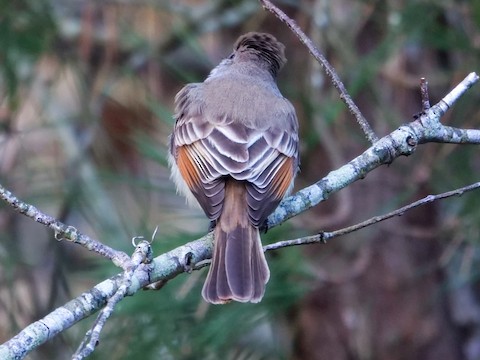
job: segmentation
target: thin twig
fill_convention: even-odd
[[[480,188],[480,182],[479,182],[451,191],[435,195],[429,195],[421,199],[403,207],[383,215],[373,217],[360,223],[345,228],[330,232],[322,232],[312,236],[308,236],[291,240],[281,241],[264,246],[264,251],[275,250],[281,248],[290,246],[303,245],[315,243],[326,243],[327,241],[336,237],[342,236],[391,218],[397,216],[401,216],[406,212],[412,209],[434,201],[455,196],[460,196],[467,192]]]
[[[422,106],[422,112],[428,111],[430,109],[430,105],[428,89],[428,81],[424,78],[422,77],[420,80],[420,87]]]
[[[0,184],[0,199],[2,199],[12,207],[16,211],[53,230],[55,234],[54,236],[57,241],[66,240],[81,245],[89,250],[97,253],[111,260],[115,265],[123,268],[124,269],[129,266],[130,258],[126,253],[116,250],[89,237],[79,232],[75,227],[66,225],[54,218],[42,212],[32,205],[24,202],[18,198]]]
[[[474,71],[466,76],[463,80],[436,104],[429,109],[420,117],[419,121],[412,122],[412,127],[420,125],[423,129],[421,138],[419,138],[419,143],[434,142],[446,143],[465,144],[480,144],[480,130],[476,129],[463,129],[441,125],[440,119],[466,91],[470,89],[480,78]]]
[[[471,72],[453,89],[442,99],[440,103],[442,102],[449,108],[467,91],[478,81],[479,77],[475,72]]]
[[[93,352],[98,344],[101,332],[106,322],[113,312],[116,306],[127,294],[132,282],[132,278],[136,270],[141,264],[150,263],[152,260],[152,256],[151,243],[145,240],[138,242],[138,244],[131,259],[131,264],[128,269],[124,272],[121,284],[113,296],[109,298],[106,305],[99,314],[93,326],[86,334],[74,355],[72,356],[72,360],[80,360],[85,358]]]
[[[372,128],[350,96],[335,70],[328,61],[315,46],[311,40],[301,29],[294,20],[290,18],[281,10],[268,0],[260,0],[260,2],[264,8],[272,13],[289,27],[299,39],[308,49],[311,54],[321,65],[326,73],[330,78],[334,86],[338,91],[340,95],[340,99],[346,104],[349,110],[354,116],[370,143],[375,143],[378,139]]]
[[[408,156],[414,153],[418,144],[433,142],[464,144],[480,144],[480,129],[463,129],[444,126],[440,123],[439,119],[455,101],[459,99],[479,78],[476,73],[470,73],[467,77],[441,100],[416,120],[402,126],[379,140],[372,146],[351,161],[339,168],[332,171],[316,183],[301,190],[289,197],[285,198],[268,218],[268,228],[276,226],[326,200],[330,195],[339,191],[356,181],[364,178],[373,170],[381,165],[390,164],[397,158],[401,156]]]

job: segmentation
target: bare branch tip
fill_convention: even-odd
[[[156,228],[155,228],[151,238],[150,244],[152,244],[155,239],[157,233],[159,228],[159,227],[157,224]]]
[[[425,77],[421,77],[420,80],[420,88],[422,107],[422,112],[425,112],[431,108],[428,91],[428,82]]]
[[[480,77],[479,76],[476,72],[472,72],[468,74],[462,82],[463,83],[467,83],[469,88],[471,86],[472,86],[478,81]]]

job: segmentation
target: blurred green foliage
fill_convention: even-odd
[[[16,1],[2,0],[0,3],[1,14],[0,15],[0,57],[2,64],[1,68],[2,72],[2,78],[5,82],[7,94],[10,98],[11,106],[16,103],[16,98],[19,81],[26,81],[31,74],[29,70],[41,54],[52,49],[52,42],[57,31],[51,6],[48,1],[20,0]]]

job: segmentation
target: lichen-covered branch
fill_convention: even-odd
[[[115,265],[126,269],[130,264],[130,258],[126,253],[114,249],[106,245],[79,232],[75,227],[64,224],[53,217],[42,212],[34,206],[26,203],[19,199],[13,194],[1,185],[0,186],[0,198],[12,207],[16,211],[53,230],[57,241],[66,240],[80,245],[91,251],[95,252],[111,260]]]
[[[328,232],[325,231],[312,236],[307,236],[291,240],[280,241],[275,243],[264,246],[265,251],[275,250],[280,248],[317,243],[325,243],[333,238],[342,236],[391,218],[396,216],[400,216],[412,209],[438,200],[456,196],[460,196],[467,192],[477,190],[480,188],[480,182],[476,182],[476,183],[451,191],[435,195],[429,195],[421,199],[383,215],[373,217],[365,221],[339,230]]]
[[[411,155],[419,144],[431,142],[437,142],[459,144],[480,144],[480,130],[474,129],[462,129],[445,126],[441,124],[440,119],[459,97],[465,93],[479,78],[476,73],[471,73],[437,104],[431,107],[415,120],[400,127],[396,130],[379,140],[363,153],[342,167],[331,172],[318,182],[302,190],[283,201],[272,215],[268,219],[268,227],[273,227],[327,199],[331,194],[339,191],[357,180],[365,178],[368,173],[379,166],[392,163],[398,157]]]
[[[14,337],[0,346],[0,359],[22,359],[30,352],[40,345],[46,342],[78,322],[88,317],[105,306],[108,300],[116,294],[124,282],[124,273],[114,276],[102,282],[49,314],[43,318],[29,325]],[[139,265],[130,277],[130,285],[124,295],[132,295],[150,283],[162,280],[166,281],[185,271],[185,260],[190,259],[195,262],[211,257],[212,239],[210,233],[200,239],[189,243],[157,257],[151,263]],[[105,315],[109,315],[107,310]]]
[[[31,324],[22,330],[19,334],[0,346],[0,359],[22,359],[31,351],[40,345],[51,339],[74,324],[94,313],[104,306],[105,300],[113,295],[117,291],[123,275],[118,275],[102,282],[83,294],[55,310],[42,319]]]
[[[100,334],[108,319],[113,312],[117,304],[127,295],[132,283],[132,279],[137,268],[142,264],[150,264],[153,256],[151,247],[151,243],[144,240],[137,245],[134,253],[131,259],[131,264],[129,268],[125,270],[121,283],[114,295],[108,298],[106,305],[100,312],[93,326],[87,333],[84,339],[77,349],[76,353],[72,356],[72,360],[80,360],[85,358],[92,353],[99,342]]]

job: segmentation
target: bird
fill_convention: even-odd
[[[183,87],[175,97],[174,128],[169,141],[169,161],[172,177],[179,193],[185,195],[189,203],[198,204],[210,220],[214,231],[213,255],[208,274],[202,290],[204,300],[213,304],[224,304],[232,301],[257,303],[262,300],[270,273],[261,242],[260,231],[267,226],[267,218],[276,208],[282,199],[290,193],[299,167],[299,152],[298,120],[292,103],[283,96],[277,86],[277,75],[286,62],[285,46],[269,33],[249,32],[239,37],[235,43],[231,55],[221,61],[202,83],[191,83]]]

